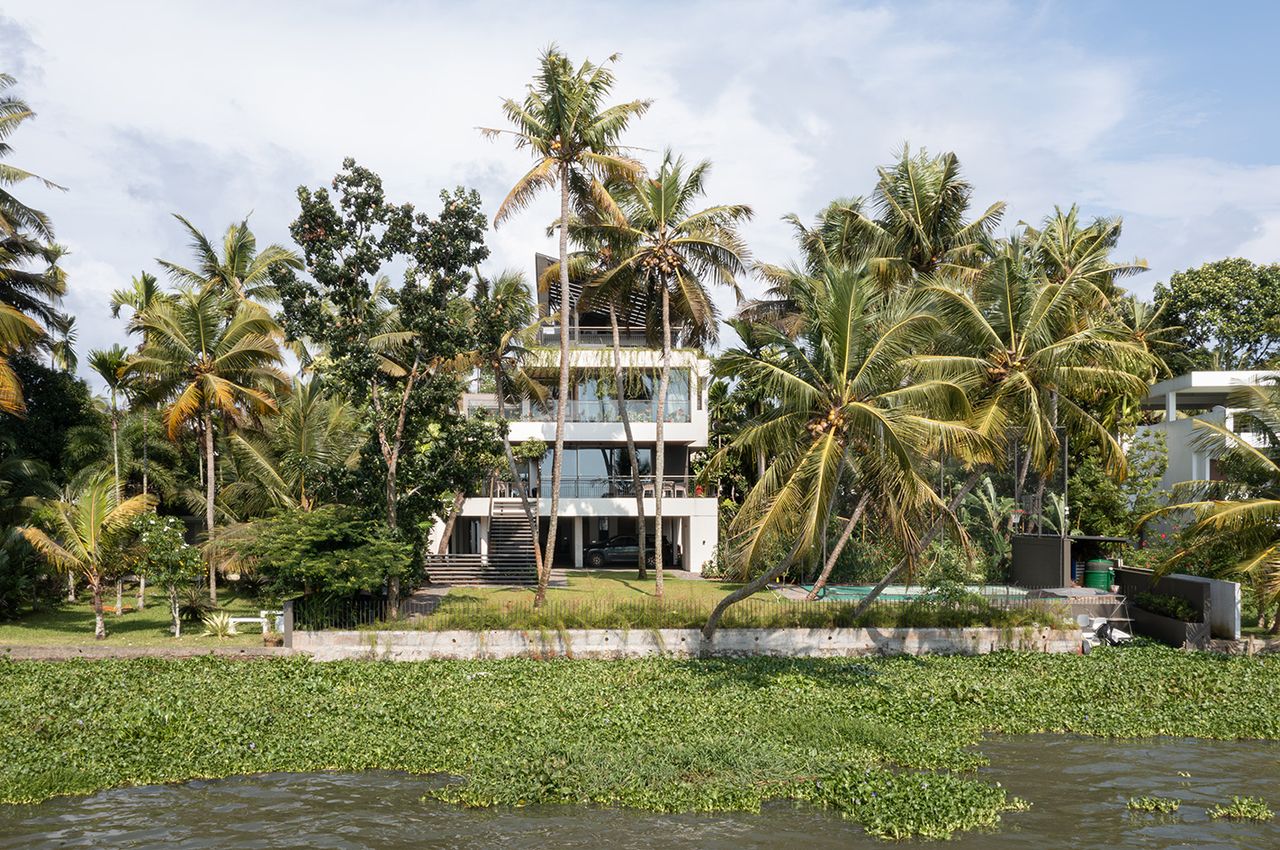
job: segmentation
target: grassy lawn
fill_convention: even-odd
[[[461,777],[430,792],[442,800],[476,806],[588,804],[666,811],[756,810],[768,800],[797,800],[841,812],[880,836],[944,836],[954,831],[995,826],[1015,801],[981,774],[983,740],[990,733],[1064,732],[1107,737],[1167,735],[1212,738],[1280,739],[1280,657],[1225,657],[1146,646],[1096,650],[1087,656],[1004,652],[980,657],[607,661],[347,662],[315,663],[296,658],[244,662],[215,658],[0,663],[0,804],[112,787],[265,772],[396,770]]]
[[[252,631],[223,639],[200,637],[203,625],[184,623],[182,637],[174,639],[170,631],[170,619],[167,601],[162,593],[147,591],[146,605],[140,612],[132,609],[136,602],[136,592],[125,594],[125,613],[117,615],[108,611],[105,615],[107,638],[103,641],[94,640],[94,617],[92,607],[87,601],[64,603],[55,609],[32,614],[16,621],[0,622],[0,645],[51,646],[186,647],[262,645],[261,635]],[[231,589],[220,589],[219,596],[220,607],[234,616],[256,616],[261,608],[254,599],[238,597]],[[114,592],[106,601],[114,606]]]
[[[655,598],[655,579],[638,580],[633,570],[574,570],[568,572],[568,587],[553,587],[548,589],[548,603],[572,603],[588,600],[610,603],[640,602]],[[684,578],[672,578],[668,572],[664,582],[664,597],[671,602],[693,602],[713,605],[723,596],[742,585],[734,583]],[[535,588],[456,587],[449,590],[447,599],[456,602],[485,603],[500,606],[507,603],[517,603],[532,600]],[[756,595],[762,597],[774,595],[770,590]]]

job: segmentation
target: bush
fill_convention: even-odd
[[[276,600],[302,593],[332,596],[350,596],[360,592],[380,592],[391,578],[408,579],[413,573],[413,545],[398,538],[384,524],[366,519],[349,507],[326,506],[309,512],[292,511],[254,522],[244,542],[236,544],[237,554],[252,563],[255,573],[261,577],[266,595]]]
[[[1196,622],[1200,621],[1200,616],[1189,602],[1180,598],[1166,595],[1143,592],[1134,595],[1133,601],[1136,606],[1146,611],[1168,617],[1185,622]]]
[[[207,591],[201,587],[190,586],[183,589],[179,595],[178,606],[179,616],[182,621],[188,623],[202,622],[209,615],[215,611],[216,607],[210,598]]]

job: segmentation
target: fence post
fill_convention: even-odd
[[[294,599],[286,599],[283,604],[283,645],[287,648],[292,648],[293,644],[294,618]]]

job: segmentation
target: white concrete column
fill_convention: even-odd
[[[576,515],[573,519],[573,563],[576,568],[583,568],[583,517]]]
[[[1177,416],[1177,408],[1176,403],[1177,393],[1173,391],[1166,392],[1165,407],[1166,422],[1172,422],[1176,420]]]
[[[714,558],[718,537],[718,524],[715,516],[694,515],[689,518],[689,542],[684,551],[685,561],[691,573],[701,573],[704,564]]]
[[[481,517],[480,522],[479,545],[480,553],[483,557],[488,555],[489,525],[490,521],[489,517]]]

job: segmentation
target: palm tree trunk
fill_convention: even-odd
[[[710,640],[713,636],[724,613],[730,606],[750,596],[763,589],[771,582],[791,568],[799,554],[804,538],[799,536],[787,556],[770,570],[722,598],[710,614],[702,630],[703,637]]]
[[[656,414],[656,441],[654,469],[655,481],[655,540],[654,544],[655,586],[655,597],[662,598],[664,594],[664,555],[662,517],[665,455],[664,424],[670,373],[671,340],[670,317],[670,295],[664,281],[662,288],[662,326],[663,340],[661,372]]]
[[[116,581],[116,603],[115,612],[117,617],[121,616],[123,612],[123,579],[119,577]]]
[[[149,422],[146,409],[142,409],[142,435],[143,439],[142,450],[143,455],[142,474],[142,491],[143,495],[148,495],[148,489],[149,461],[148,453],[149,441]]]
[[[637,533],[638,545],[637,574],[639,580],[647,579],[646,548],[646,536],[647,532],[644,508],[643,494],[638,461],[638,453],[626,404],[619,328],[615,306],[610,303],[609,310],[614,358],[614,370],[617,408],[624,430],[631,467],[632,485],[637,507]]]
[[[1280,634],[1280,601],[1278,601],[1269,634],[1273,635]]]
[[[459,491],[454,497],[451,509],[448,515],[443,533],[437,549],[437,554],[446,554],[455,529],[457,520],[466,497],[466,491]]]
[[[118,446],[118,432],[119,428],[118,413],[113,399],[111,418],[111,426],[113,461],[116,499],[117,503],[123,501],[123,496],[120,472],[120,466]]]
[[[504,453],[515,485],[518,490],[523,508],[532,533],[532,546],[537,576],[541,576],[543,572],[543,558],[538,538],[539,534],[539,526],[528,489],[521,481],[518,467],[508,435],[504,432],[503,439]],[[505,420],[505,406],[502,379],[502,370],[499,364],[495,369],[495,382],[497,390],[498,417]]]
[[[852,616],[855,620],[864,614],[883,591],[897,577],[910,561],[910,557],[903,557],[859,603]],[[948,512],[954,512],[978,482],[981,476],[981,472],[975,471],[970,473],[963,486],[953,497],[948,506]],[[945,515],[937,518],[922,540],[919,548],[922,552],[927,549],[942,531],[945,526]]]
[[[106,639],[105,623],[103,607],[101,581],[90,584],[92,595],[92,601],[95,618],[95,640],[102,640]]]
[[[851,515],[834,547],[828,556],[821,572],[814,584],[806,599],[811,601],[816,600],[820,591],[825,585],[839,557],[850,538],[855,527],[861,519],[870,498],[870,492],[864,492]]]
[[[206,411],[203,418],[205,457],[206,523],[207,536],[212,540],[215,524],[215,499],[216,495],[214,442],[211,412]],[[209,587],[211,603],[217,604],[216,562],[210,554],[209,563]]]
[[[145,595],[146,581],[145,574],[138,574],[137,601],[137,610],[142,611],[145,606]]]
[[[76,578],[74,572],[68,572],[68,588],[67,601],[74,604],[77,600],[76,585]]]
[[[555,551],[564,447],[566,411],[568,405],[570,368],[569,356],[571,301],[568,269],[569,171],[567,163],[560,166],[561,209],[559,235],[560,315],[559,321],[560,353],[559,387],[553,460],[548,534],[543,561],[543,568],[539,573],[534,605],[539,608],[545,601]]]

